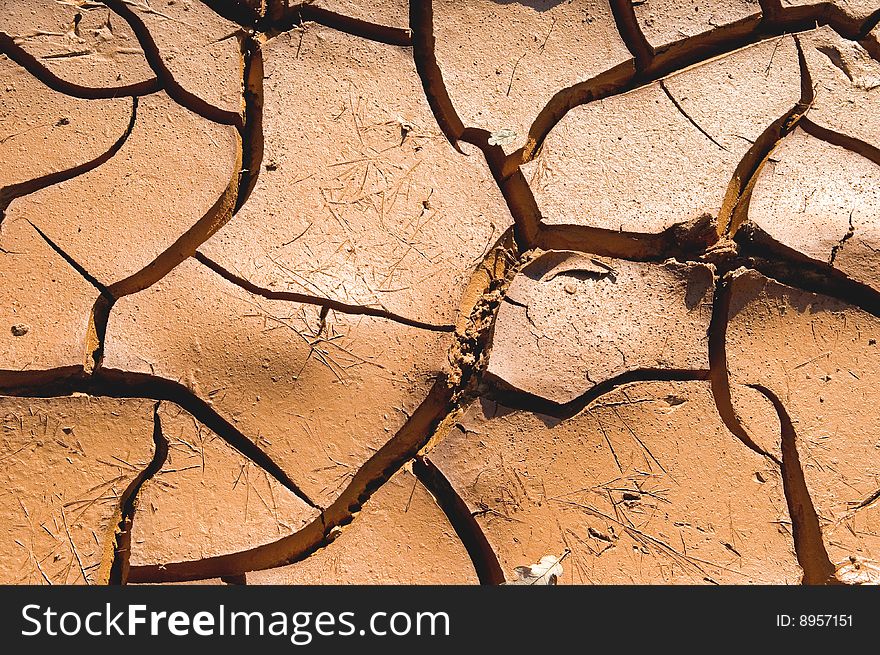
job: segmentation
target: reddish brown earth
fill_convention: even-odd
[[[851,584],[880,582],[880,444],[877,440],[880,212],[880,9],[874,1],[726,0],[679,3],[657,0],[423,1],[151,0],[0,1],[0,246],[0,583],[494,584]]]
[[[0,468],[3,481],[2,516],[2,576],[6,583],[49,584],[99,584],[108,582],[115,559],[114,547],[124,507],[130,502],[153,455],[153,422],[155,402],[143,399],[92,398],[80,395],[75,397],[40,399],[7,397],[0,402],[4,453]]]

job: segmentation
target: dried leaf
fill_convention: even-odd
[[[880,565],[874,562],[861,560],[854,557],[850,558],[837,566],[836,576],[842,583],[853,585],[876,585],[880,584]]]
[[[517,133],[510,129],[504,128],[492,133],[491,133],[488,140],[488,144],[491,145],[505,146],[510,144],[517,138]]]
[[[538,563],[527,566],[519,566],[515,568],[516,579],[506,583],[510,585],[556,585],[558,579],[563,573],[563,568],[561,562],[572,552],[566,548],[562,555],[558,557],[551,555],[543,556]]]

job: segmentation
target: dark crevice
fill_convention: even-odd
[[[253,36],[247,36],[242,39],[243,73],[243,90],[245,106],[244,124],[241,133],[243,155],[236,200],[233,213],[237,213],[243,207],[256,185],[261,171],[264,153],[263,115],[264,97],[263,81],[264,77],[264,69],[261,42]]]
[[[417,1],[410,2],[410,24],[413,55],[417,72],[422,82],[428,103],[441,130],[455,149],[461,152],[457,143],[464,131],[464,126],[454,107],[444,83],[442,73],[437,63],[435,53],[435,39],[433,29],[433,9],[431,0]]]
[[[759,4],[762,10],[762,14],[766,20],[777,20],[783,9],[781,4],[781,0],[759,0]]]
[[[138,40],[148,63],[162,84],[162,88],[176,102],[194,113],[215,123],[234,126],[240,129],[243,123],[242,115],[236,111],[225,110],[210,104],[201,98],[185,89],[174,77],[164,62],[159,49],[146,25],[137,13],[127,4],[126,0],[102,0],[110,9],[128,23]]]
[[[501,146],[488,144],[489,132],[483,129],[467,128],[455,137],[478,148],[483,154],[492,175],[499,187],[514,221],[514,236],[518,248],[522,253],[536,247],[541,217],[532,192],[522,172],[517,169],[513,174],[505,176],[503,170],[506,156]],[[442,78],[439,82],[442,86]]]
[[[352,35],[390,45],[407,47],[412,45],[411,30],[386,25],[357,18],[316,6],[308,2],[299,3],[289,6],[285,0],[268,0],[263,12],[238,0],[201,0],[209,7],[224,18],[241,26],[272,37],[297,27],[309,21]]]
[[[773,404],[781,424],[782,474],[784,491],[788,506],[797,558],[804,574],[802,582],[809,585],[837,584],[834,565],[830,560],[824,543],[818,517],[807,487],[797,448],[797,437],[791,420],[783,404],[773,392],[760,385],[748,385],[761,393]]]
[[[153,430],[154,454],[150,463],[128,486],[121,496],[121,517],[116,530],[115,539],[114,557],[110,571],[109,584],[114,585],[123,585],[127,584],[130,568],[131,540],[133,523],[138,501],[138,495],[143,485],[160,471],[166,460],[168,454],[169,442],[162,432],[161,423],[159,412],[160,403],[156,402],[153,411]]]
[[[803,117],[797,125],[808,134],[832,145],[840,147],[866,158],[880,167],[880,148],[857,138],[827,128],[813,122],[808,117]]]
[[[205,5],[220,16],[225,19],[246,28],[254,28],[261,17],[258,11],[241,0],[199,0]]]
[[[880,33],[875,34],[871,34],[859,41],[860,45],[864,48],[873,59],[880,62]]]
[[[4,54],[49,88],[57,92],[77,98],[90,100],[109,99],[132,96],[145,96],[161,91],[163,87],[159,79],[155,78],[127,85],[112,87],[87,87],[68,81],[57,76],[41,63],[37,59],[15,43],[12,37],[4,32],[0,32],[0,54]]]
[[[257,23],[256,29],[271,37],[289,30],[309,21],[355,36],[390,45],[406,47],[412,45],[410,30],[373,23],[341,14],[306,3],[290,7],[284,7],[268,13],[265,17]]]
[[[107,287],[102,283],[56,243],[35,224],[28,219],[25,219],[46,243],[69,265],[81,276],[95,288],[99,291],[102,296],[112,297]]]
[[[299,530],[272,543],[237,553],[185,562],[174,562],[132,568],[129,579],[133,582],[165,582],[194,580],[242,574],[248,571],[269,569],[300,561],[332,542],[340,527],[348,525],[366,501],[407,461],[413,458],[448,411],[453,391],[440,379],[396,435],[362,465],[338,498],[316,518]]]
[[[684,108],[675,97],[668,88],[664,80],[660,79],[659,84],[661,89],[677,110],[684,118],[704,136],[720,149],[728,151],[726,147],[720,143],[690,116]]]
[[[288,9],[289,0],[264,0],[262,15],[265,21],[278,21],[284,16],[284,12]]]
[[[65,170],[52,173],[27,181],[9,185],[0,189],[0,225],[1,227],[7,209],[14,200],[37,192],[53,185],[69,180],[93,170],[113,157],[123,146],[132,132],[136,121],[139,100],[136,95],[132,99],[132,108],[130,120],[125,131],[109,149],[91,161],[83,163]]]
[[[439,375],[427,396],[399,430],[360,467],[342,492],[317,518],[295,533],[284,537],[273,543],[238,553],[193,561],[132,568],[130,580],[140,582],[183,581],[242,574],[248,571],[268,569],[300,561],[332,542],[341,528],[351,522],[367,500],[407,462],[412,460],[435,437],[439,427],[476,397],[486,362],[492,328],[507,284],[515,271],[515,264],[501,256],[502,269],[500,273],[491,263],[500,257],[490,251],[477,275],[492,271],[483,293],[464,314],[468,316],[467,324],[458,334],[452,351],[465,357],[449,357],[456,374],[448,378]]]
[[[742,443],[755,452],[772,460],[777,464],[781,464],[775,455],[767,452],[755,443],[741,422],[733,405],[731,391],[727,358],[726,340],[731,300],[731,288],[729,275],[723,275],[717,280],[709,330],[709,351],[710,371],[709,378],[714,401],[719,415],[730,433],[739,439]]]
[[[703,252],[718,240],[716,224],[712,216],[704,215],[688,223],[673,225],[658,233],[633,233],[583,225],[563,224],[547,224],[541,220],[535,245],[543,249],[564,249],[581,251],[603,256],[626,259],[633,261],[661,261],[673,257],[682,260],[688,260]]]
[[[350,304],[339,301],[296,292],[272,290],[257,286],[244,278],[234,274],[200,252],[196,252],[193,257],[199,262],[231,283],[253,294],[271,300],[295,302],[319,306],[345,314],[370,316],[386,319],[412,327],[439,332],[455,332],[455,326],[450,324],[446,325],[431,324],[397,315],[384,309],[360,305]]]
[[[141,269],[127,277],[110,285],[108,290],[112,297],[116,299],[147,289],[161,279],[182,262],[195,254],[199,247],[228,222],[232,215],[238,192],[238,183],[241,164],[241,154],[239,149],[237,168],[223,193],[202,217],[149,263]]]
[[[93,375],[103,364],[107,327],[111,311],[116,302],[115,298],[108,294],[101,294],[95,301],[91,309],[87,328],[85,357],[83,368],[86,375]]]
[[[775,13],[774,20],[779,23],[788,22],[799,24],[811,23],[822,25],[829,25],[843,37],[852,40],[859,40],[869,33],[880,21],[880,8],[861,19],[848,13],[840,5],[847,2],[818,2],[812,5],[800,6],[788,6],[782,7]]]
[[[537,116],[530,129],[525,147],[511,155],[511,160],[505,168],[510,171],[518,165],[530,161],[537,155],[546,136],[568,111],[578,106],[627,92],[656,81],[670,74],[718,56],[729,54],[741,48],[770,39],[827,25],[844,38],[851,40],[864,39],[877,19],[874,15],[865,21],[855,20],[837,7],[828,3],[799,7],[792,7],[753,16],[680,40],[657,49],[650,65],[637,74],[632,62],[624,62],[588,80],[558,91]]]
[[[76,393],[117,398],[142,398],[172,402],[183,408],[237,451],[265,470],[270,475],[311,507],[319,509],[309,498],[257,444],[242,433],[210,405],[180,383],[153,375],[102,368],[96,370],[88,376],[82,367],[67,367],[50,371],[0,371],[0,394],[17,397],[44,397],[65,396]]]
[[[880,293],[868,285],[850,278],[840,271],[830,267],[827,263],[811,259],[800,253],[777,242],[755,225],[746,222],[738,231],[734,238],[739,246],[742,265],[755,270],[765,276],[776,280],[788,286],[830,297],[851,305],[880,318]]]
[[[488,385],[482,396],[505,407],[553,417],[562,420],[569,419],[581,413],[596,399],[613,391],[622,386],[636,382],[665,381],[698,381],[710,379],[710,370],[660,369],[637,369],[620,374],[595,385],[578,397],[566,403],[559,403],[522,390],[516,389],[497,377],[487,373],[485,377]]]
[[[654,49],[645,36],[640,26],[631,0],[610,0],[610,7],[619,33],[624,43],[634,58],[636,70],[641,71],[646,70],[650,65],[654,56]]]
[[[814,102],[815,92],[806,59],[800,41],[794,36],[798,57],[801,87],[801,95],[797,103],[785,114],[768,126],[751,146],[736,168],[724,198],[719,215],[719,229],[726,234],[734,234],[747,217],[753,191],[764,165],[773,151],[785,137],[789,135],[798,125]]]
[[[860,35],[866,36],[876,28],[880,23],[880,7],[867,17],[860,28]]]
[[[418,479],[431,493],[446,516],[468,553],[481,584],[486,585],[497,585],[505,583],[505,577],[497,557],[478,522],[447,478],[433,463],[428,456],[417,456],[413,462],[413,472]]]
[[[848,240],[849,240],[854,236],[855,228],[852,220],[853,212],[852,210],[849,215],[848,224],[848,230],[840,240],[832,247],[828,262],[829,266],[833,267],[837,256]]]

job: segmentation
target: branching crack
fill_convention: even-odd
[[[641,71],[646,70],[651,64],[655,53],[640,27],[635,12],[632,0],[610,0],[610,7],[618,30],[624,43],[634,58],[636,70]]]
[[[718,228],[720,234],[734,235],[747,217],[753,190],[765,163],[779,143],[796,128],[814,102],[815,93],[807,62],[800,41],[795,37],[801,80],[801,97],[791,109],[765,129],[748,150],[736,168],[724,198],[719,215]]]
[[[137,38],[146,59],[166,93],[179,104],[200,116],[216,123],[235,126],[240,129],[243,123],[241,113],[222,109],[212,105],[184,88],[174,77],[163,60],[158,47],[149,30],[138,14],[123,0],[102,0],[111,10],[127,22]]]
[[[245,109],[243,128],[240,131],[243,153],[241,171],[239,177],[236,200],[233,213],[236,213],[243,207],[256,185],[261,170],[264,152],[263,116],[264,94],[263,84],[264,70],[261,41],[256,37],[248,35],[241,39],[243,66],[243,80],[242,87]]]
[[[409,461],[418,480],[432,493],[464,545],[482,584],[497,584],[505,580],[498,558],[467,504],[426,453],[477,396],[492,399],[508,407],[566,419],[575,416],[601,396],[631,382],[709,380],[718,412],[729,431],[749,448],[779,464],[793,527],[795,550],[807,584],[825,584],[836,581],[800,462],[793,423],[781,401],[766,387],[751,385],[773,404],[781,424],[782,460],[760,448],[750,437],[733,408],[726,350],[726,335],[731,293],[729,271],[741,264],[797,288],[830,295],[880,317],[880,293],[830,268],[855,230],[851,211],[848,231],[832,249],[828,262],[812,262],[780,245],[746,221],[751,194],[763,166],[775,148],[797,125],[815,137],[858,153],[880,166],[880,148],[816,124],[805,117],[815,96],[801,44],[796,40],[801,76],[801,97],[792,109],[768,126],[740,161],[725,194],[717,227],[707,215],[687,225],[676,225],[659,234],[626,233],[585,226],[546,224],[519,165],[535,158],[546,136],[571,108],[657,82],[679,113],[719,148],[728,150],[688,114],[663,79],[689,66],[773,38],[827,24],[844,38],[860,41],[874,58],[880,59],[880,44],[870,32],[880,23],[880,9],[860,22],[832,3],[783,8],[779,0],[761,0],[762,13],[656,49],[646,39],[629,0],[610,0],[617,28],[633,59],[558,92],[536,117],[524,148],[508,156],[500,146],[489,144],[489,132],[464,126],[447,92],[435,55],[432,2],[410,2],[410,29],[399,29],[346,16],[304,2],[291,7],[280,0],[268,0],[259,11],[241,1],[202,0],[215,13],[241,26],[243,113],[218,108],[182,87],[169,70],[149,30],[127,0],[103,0],[134,32],[156,78],[118,87],[89,88],[61,79],[1,31],[0,51],[54,91],[85,99],[132,97],[132,116],[126,131],[107,152],[82,165],[0,189],[0,221],[12,200],[95,169],[120,151],[135,126],[139,97],[165,90],[175,102],[210,121],[236,127],[241,138],[236,172],[224,192],[207,213],[145,268],[107,287],[33,223],[29,223],[49,246],[99,292],[90,317],[85,365],[44,371],[0,371],[0,392],[10,395],[50,397],[81,393],[99,396],[154,399],[154,458],[122,494],[110,578],[113,583],[193,580],[219,576],[240,581],[246,572],[296,562],[328,545],[377,490]],[[300,293],[263,289],[222,266],[196,250],[243,207],[257,183],[263,157],[263,66],[261,44],[268,38],[302,24],[310,20],[334,29],[393,46],[412,47],[415,64],[436,122],[455,149],[462,140],[480,149],[513,217],[515,246],[502,240],[492,254],[505,263],[493,267],[481,296],[464,312],[463,325],[436,325],[397,315],[382,308],[350,304]],[[182,384],[151,375],[104,369],[101,365],[108,317],[117,298],[149,288],[189,256],[244,291],[269,299],[310,304],[343,313],[378,317],[425,330],[456,333],[450,354],[451,374],[438,376],[428,395],[395,435],[369,458],[329,507],[319,508],[258,445]],[[576,250],[639,261],[660,261],[673,256],[685,261],[694,256],[721,259],[709,335],[709,370],[636,369],[600,383],[565,405],[512,388],[485,373],[496,315],[525,251],[535,248]],[[162,468],[169,449],[158,414],[162,401],[175,402],[320,514],[302,529],[269,544],[238,553],[192,561],[130,568],[131,532],[140,488]],[[854,507],[858,510],[878,500],[879,490]],[[830,52],[824,52],[847,76],[852,74]]]
[[[755,452],[772,460],[779,466],[780,462],[775,456],[758,446],[742,424],[732,402],[726,346],[726,340],[731,300],[731,288],[729,275],[725,274],[716,279],[716,289],[712,309],[713,311],[709,329],[709,351],[710,371],[709,378],[714,401],[719,415],[730,433],[736,437],[746,446]]]
[[[236,162],[236,169],[223,193],[203,216],[146,266],[122,280],[116,282],[109,286],[108,290],[112,297],[116,299],[147,289],[165,276],[183,261],[194,255],[199,247],[229,221],[232,216],[238,192],[239,172],[241,168],[241,153],[240,141],[237,145]]]
[[[414,60],[417,72],[422,82],[429,105],[441,130],[455,149],[461,152],[457,143],[464,131],[464,125],[454,108],[443,81],[442,73],[437,63],[435,53],[435,39],[433,31],[433,11],[432,2],[428,1],[422,2],[416,1],[410,3],[410,26]]]
[[[132,568],[130,580],[140,582],[180,581],[241,574],[248,571],[272,568],[302,560],[330,543],[338,535],[341,528],[349,524],[366,501],[407,462],[413,460],[455,416],[477,396],[486,363],[490,337],[497,311],[516,266],[515,254],[491,251],[478,271],[480,275],[491,272],[485,291],[469,311],[465,327],[460,330],[450,356],[456,369],[450,377],[440,376],[424,400],[395,435],[361,466],[338,497],[311,522],[298,531],[275,542],[242,552],[194,561]],[[502,241],[495,249],[502,251],[510,247]]]
[[[773,9],[765,5],[763,15],[754,15],[737,22],[673,42],[656,51],[648,66],[637,73],[632,63],[623,63],[592,78],[561,90],[555,94],[534,120],[524,149],[511,154],[505,170],[510,173],[519,165],[534,159],[547,135],[569,110],[581,105],[622,94],[647,85],[690,66],[762,41],[827,25],[844,38],[852,40],[863,40],[878,21],[874,15],[863,21],[853,19],[835,5],[823,3],[814,5]],[[869,47],[869,52],[876,53],[880,48]]]
[[[158,77],[132,84],[113,87],[86,87],[60,78],[43,65],[37,59],[15,43],[14,38],[4,32],[0,32],[0,54],[6,55],[34,77],[53,90],[76,98],[92,100],[97,99],[109,99],[130,96],[143,96],[152,94],[162,90],[163,86]]]
[[[148,374],[101,368],[97,368],[89,375],[81,366],[43,371],[0,371],[0,394],[17,397],[55,397],[79,393],[116,398],[140,398],[172,402],[183,408],[237,451],[265,470],[268,474],[312,508],[320,509],[289,477],[255,441],[247,437],[212,407],[179,382]]]
[[[791,420],[783,404],[773,392],[760,385],[749,385],[762,394],[773,404],[780,422],[781,430],[782,460],[781,465],[784,490],[792,523],[793,538],[798,561],[804,573],[803,584],[816,585],[836,583],[835,568],[828,555],[823,539],[818,517],[806,484],[797,449],[797,437]]]

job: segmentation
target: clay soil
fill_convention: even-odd
[[[608,0],[312,0],[0,0],[0,584],[208,583],[235,584],[496,584],[518,580],[529,565],[562,559],[559,584],[852,584],[880,582],[880,149],[880,4],[871,0],[727,0],[691,2]]]

